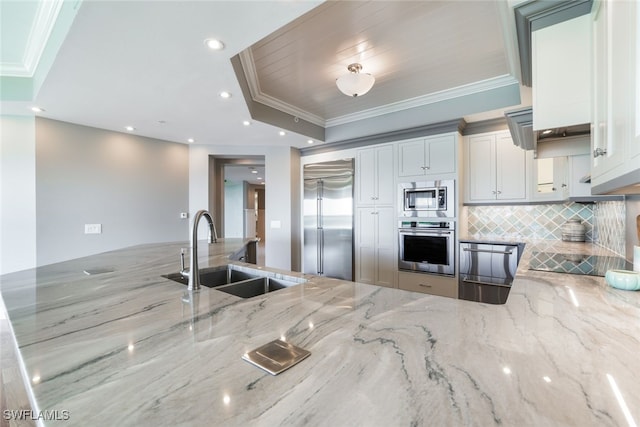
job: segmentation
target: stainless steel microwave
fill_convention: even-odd
[[[442,180],[440,181],[412,182],[399,184],[398,197],[399,215],[403,217],[438,217],[451,218],[455,217],[455,180]]]

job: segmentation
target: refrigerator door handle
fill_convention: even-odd
[[[317,188],[318,188],[318,228],[319,230],[317,238],[318,246],[318,262],[317,266],[319,275],[323,274],[324,243],[323,220],[323,204],[324,182],[319,179]]]

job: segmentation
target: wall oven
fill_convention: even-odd
[[[398,195],[399,216],[404,217],[434,217],[451,218],[455,217],[455,184],[454,180],[440,180],[436,181],[414,182],[403,183],[399,184]]]
[[[399,246],[398,269],[405,271],[432,273],[453,276],[455,275],[455,226],[453,221],[405,221],[399,222]]]

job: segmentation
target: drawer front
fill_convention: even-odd
[[[410,291],[442,296],[454,298],[458,298],[458,285],[457,278],[426,274],[399,272],[399,288]]]

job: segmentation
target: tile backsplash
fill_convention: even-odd
[[[561,240],[562,234],[561,226],[569,219],[581,219],[586,229],[586,241],[592,241],[616,253],[625,256],[625,204],[621,201],[607,201],[587,204],[570,202],[551,204],[519,205],[467,206],[468,228],[469,235],[478,238],[494,238],[498,237],[509,238],[553,240]]]
[[[593,241],[594,217],[594,204],[582,204],[570,202],[561,204],[512,205],[474,206],[468,206],[468,233],[474,237],[489,238],[499,237],[552,240],[561,240],[561,227],[568,219],[581,219],[586,229],[586,241]]]

